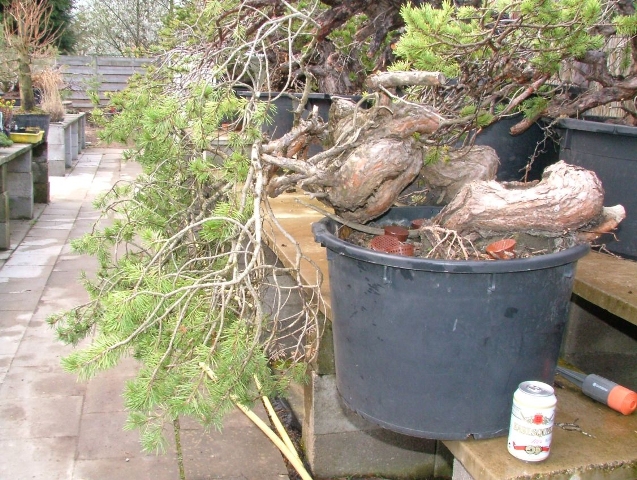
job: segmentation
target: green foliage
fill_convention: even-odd
[[[409,5],[402,6],[401,13],[406,25],[405,32],[396,46],[395,53],[399,58],[403,58],[412,64],[414,69],[426,71],[439,71],[449,77],[456,77],[459,73],[458,60],[450,62],[445,59],[449,54],[453,54],[453,46],[441,40],[441,37],[449,36],[458,39],[460,43],[466,40],[467,26],[464,22],[454,21],[453,16],[456,10],[449,2],[445,2],[441,8],[435,8],[428,4],[419,9]]]
[[[448,161],[449,157],[449,146],[435,146],[427,149],[424,159],[424,165],[432,164],[438,162],[444,162]]]
[[[406,24],[406,30],[396,48],[397,55],[411,63],[416,70],[440,71],[451,77],[457,77],[473,64],[507,57],[511,62],[522,58],[534,66],[538,72],[551,74],[558,71],[561,58],[579,58],[588,50],[598,48],[602,45],[601,37],[588,34],[589,29],[600,19],[601,7],[597,0],[565,0],[558,2],[550,2],[543,0],[525,0],[521,2],[503,0],[497,3],[500,16],[519,11],[515,21],[503,22],[500,30],[493,30],[494,10],[469,7],[455,7],[448,1],[440,8],[435,8],[428,4],[421,7],[404,6],[401,11]],[[504,64],[500,65],[492,64],[492,75],[508,67]],[[514,24],[514,28],[506,27]]]
[[[494,115],[484,110],[481,110],[478,114],[476,118],[476,125],[479,127],[485,127],[492,123],[494,119]]]
[[[375,66],[375,57],[371,54],[369,42],[362,42],[356,38],[356,34],[367,20],[366,15],[357,15],[349,18],[342,27],[336,30],[330,35],[330,39],[334,44],[338,51],[344,56],[356,61],[358,64],[358,71],[351,71],[352,81],[356,81],[355,76],[365,77],[372,72]],[[387,38],[382,48],[391,40]],[[309,36],[311,39],[311,32]]]
[[[150,55],[157,40],[158,33],[163,27],[165,18],[173,12],[175,3],[181,3],[171,0],[147,1],[113,0],[106,2],[99,0],[83,0],[74,12],[74,16],[70,31],[77,39],[77,50],[85,54],[98,55],[139,56]]]
[[[101,139],[132,144],[125,157],[140,163],[144,173],[132,182],[119,182],[108,193],[96,199],[94,204],[104,215],[94,230],[71,243],[76,252],[94,256],[100,263],[96,278],[83,278],[90,302],[49,318],[61,341],[75,345],[89,336],[92,342],[62,359],[64,368],[85,379],[116,365],[122,358],[133,356],[139,363],[139,373],[126,387],[124,396],[129,415],[125,428],[137,428],[145,450],[161,452],[165,447],[162,428],[184,414],[193,417],[204,425],[220,428],[224,417],[237,401],[250,405],[260,394],[279,395],[291,381],[303,377],[303,348],[288,356],[280,337],[286,328],[276,310],[265,312],[261,305],[264,279],[278,275],[278,267],[265,263],[261,249],[259,198],[262,182],[249,155],[253,144],[262,140],[262,126],[273,119],[274,107],[267,102],[235,95],[232,83],[197,81],[180,83],[174,79],[187,74],[190,59],[181,58],[132,79],[128,88],[111,96],[109,108],[117,112],[106,116],[100,108],[93,115],[103,126]],[[208,33],[214,27],[198,18],[196,28]],[[306,300],[301,286],[284,294]],[[213,14],[220,3],[208,2],[204,16]],[[176,23],[193,20],[186,12],[178,12]],[[215,65],[213,75],[222,78],[227,74]],[[210,378],[200,365],[210,367],[215,378]],[[302,337],[313,329],[304,326],[298,335]],[[241,128],[228,131],[223,126],[228,123]],[[255,386],[255,377],[261,383],[260,393]]]
[[[410,98],[438,107],[442,115],[463,120],[438,132],[436,142],[452,144],[465,137],[473,129],[486,126],[503,117],[522,111],[528,119],[534,120],[547,113],[550,103],[561,89],[544,87],[561,83],[560,72],[567,62],[583,59],[588,52],[599,50],[605,45],[605,38],[595,32],[608,31],[608,26],[614,24],[621,35],[634,35],[637,31],[637,15],[611,17],[612,9],[602,6],[601,0],[493,0],[482,8],[458,7],[446,0],[438,9],[430,4],[420,6],[404,5],[401,11],[406,27],[395,48],[398,59],[392,70],[415,69],[442,73],[452,80],[442,88],[421,87],[409,89]],[[618,57],[625,69],[632,61],[628,44],[624,53]],[[572,108],[578,108],[574,100]],[[563,94],[561,102],[566,103]]]
[[[12,145],[14,143],[13,142],[7,135],[2,132],[0,132],[0,147],[7,147]]]
[[[632,15],[628,16],[617,16],[614,20],[617,27],[618,34],[622,35],[633,36],[637,35],[637,12]]]
[[[48,0],[47,3],[51,4],[52,10],[51,17],[49,23],[44,27],[50,36],[58,31],[55,43],[61,54],[69,54],[74,50],[76,41],[75,34],[69,29],[72,18],[72,12],[74,5],[72,0]],[[4,11],[9,7],[11,0],[0,0],[0,22],[2,22],[4,15]]]
[[[72,22],[72,13],[75,3],[71,0],[49,0],[53,7],[50,22],[48,28],[51,33],[58,31],[60,32],[55,43],[61,54],[70,54],[74,52],[78,39],[73,31],[70,27]]]
[[[525,101],[523,104],[522,110],[527,118],[536,118],[543,112],[544,112],[548,104],[548,99],[540,96],[535,96]]]

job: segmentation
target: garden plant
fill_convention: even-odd
[[[268,197],[297,186],[352,223],[364,224],[390,208],[400,193],[431,164],[450,165],[469,156],[480,159],[493,156],[487,149],[457,150],[458,142],[471,143],[472,132],[519,110],[526,112],[519,129],[543,115],[581,114],[590,106],[630,98],[637,88],[633,77],[609,76],[602,62],[603,33],[627,34],[627,53],[634,44],[637,21],[631,2],[602,4],[594,0],[491,2],[484,8],[451,5],[406,7],[397,2],[233,2],[188,3],[170,19],[156,66],[110,99],[118,114],[104,120],[103,140],[133,142],[125,157],[140,163],[144,172],[135,182],[121,182],[95,203],[105,214],[93,232],[73,242],[76,251],[96,256],[100,267],[96,278],[83,278],[91,301],[49,319],[62,340],[73,345],[90,336],[90,343],[63,359],[66,369],[88,379],[130,355],[139,361],[139,375],[126,386],[124,397],[129,416],[126,428],[140,428],[143,447],[151,451],[165,448],[164,427],[172,424],[179,433],[179,417],[189,415],[207,425],[222,426],[223,417],[238,404],[250,404],[261,395],[281,395],[292,381],[303,381],[307,364],[313,362],[322,329],[318,291],[322,273],[317,268],[315,285],[303,284],[299,271],[305,256],[297,245],[296,265],[284,268],[266,253],[264,230],[276,227],[276,219],[269,215]],[[297,127],[277,140],[264,139],[263,127],[272,121],[272,103],[259,100],[261,92],[297,93]],[[362,93],[368,87],[373,107],[365,111],[352,102],[336,101],[329,124],[303,108],[308,95],[317,88],[331,94]],[[577,170],[574,185],[591,194],[593,208],[566,229],[587,231],[603,217],[603,192],[595,179]],[[556,84],[566,61],[594,75],[603,90],[574,97],[566,84]],[[322,140],[326,150],[308,159],[302,156],[306,146]],[[476,234],[492,228],[454,225],[455,231]],[[372,71],[389,65],[395,59],[389,73],[371,76]],[[365,171],[363,184],[351,181]],[[218,147],[221,136],[228,146]]]
[[[48,30],[53,9],[52,5],[47,2],[40,2],[36,0],[26,0],[22,1],[14,0],[4,11],[3,26],[4,46],[13,58],[12,64],[17,67],[17,78],[20,88],[21,111],[30,112],[37,108],[33,89],[33,62],[37,58],[51,55],[50,50],[55,44],[60,32]]]

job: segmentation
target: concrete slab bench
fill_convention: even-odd
[[[34,193],[32,165],[32,144],[16,144],[9,147],[0,148],[0,249],[8,249],[10,245],[10,219],[29,219],[33,218],[34,198]]]
[[[63,121],[50,123],[47,137],[48,149],[48,165],[49,175],[54,176],[64,176],[66,168],[72,167],[72,162],[78,158],[79,154],[86,146],[85,134],[86,124],[86,113],[79,113],[77,114],[66,114]]]
[[[568,430],[557,427],[554,433],[553,452],[546,461],[535,464],[518,461],[507,452],[506,437],[485,440],[441,441],[418,439],[397,434],[375,427],[342,407],[336,390],[330,336],[331,328],[328,320],[317,362],[313,367],[309,385],[304,388],[304,405],[299,409],[303,420],[303,436],[307,456],[314,474],[319,477],[372,474],[410,478],[422,478],[453,475],[454,480],[477,480],[552,479],[567,480],[608,479],[625,480],[637,478],[637,414],[624,416],[588,398],[567,381],[556,377],[558,404],[556,422],[569,425]],[[635,301],[630,296],[637,293],[632,287],[637,277],[637,264],[617,266],[616,262],[625,262],[605,255],[603,260],[592,254],[585,258],[576,274],[576,294],[602,304],[634,322]],[[301,273],[309,285],[316,283],[316,273],[312,261],[323,273],[323,283],[320,288],[324,303],[323,312],[327,319],[331,319],[329,281],[325,248],[314,242],[311,225],[323,216],[297,203],[297,197],[309,203],[307,195],[285,194],[271,200],[275,221],[293,237],[308,260],[302,264]],[[265,233],[266,242],[285,266],[294,266],[296,250],[289,237],[283,235],[275,223],[266,222]],[[615,281],[623,285],[623,294],[618,297],[608,283]],[[632,283],[622,281],[632,276]],[[600,265],[608,261],[602,270]]]
[[[595,252],[591,253],[578,262],[574,288],[574,293],[580,297],[606,310],[632,324],[637,326],[637,262]]]

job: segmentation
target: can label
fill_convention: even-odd
[[[542,382],[523,382],[514,395],[508,442],[508,450],[514,457],[527,461],[541,461],[549,457],[555,413],[556,398],[552,387]]]

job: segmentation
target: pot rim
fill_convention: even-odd
[[[339,223],[329,218],[325,218],[312,224],[312,230],[317,243],[337,254],[346,256],[364,262],[403,269],[461,274],[474,273],[502,273],[532,271],[573,263],[580,259],[590,251],[590,245],[585,243],[577,245],[558,252],[526,258],[517,258],[504,261],[488,260],[447,260],[400,256],[376,251],[349,243],[339,238],[334,234]],[[406,211],[406,217],[418,218],[427,207],[398,207],[390,210],[395,211]]]

